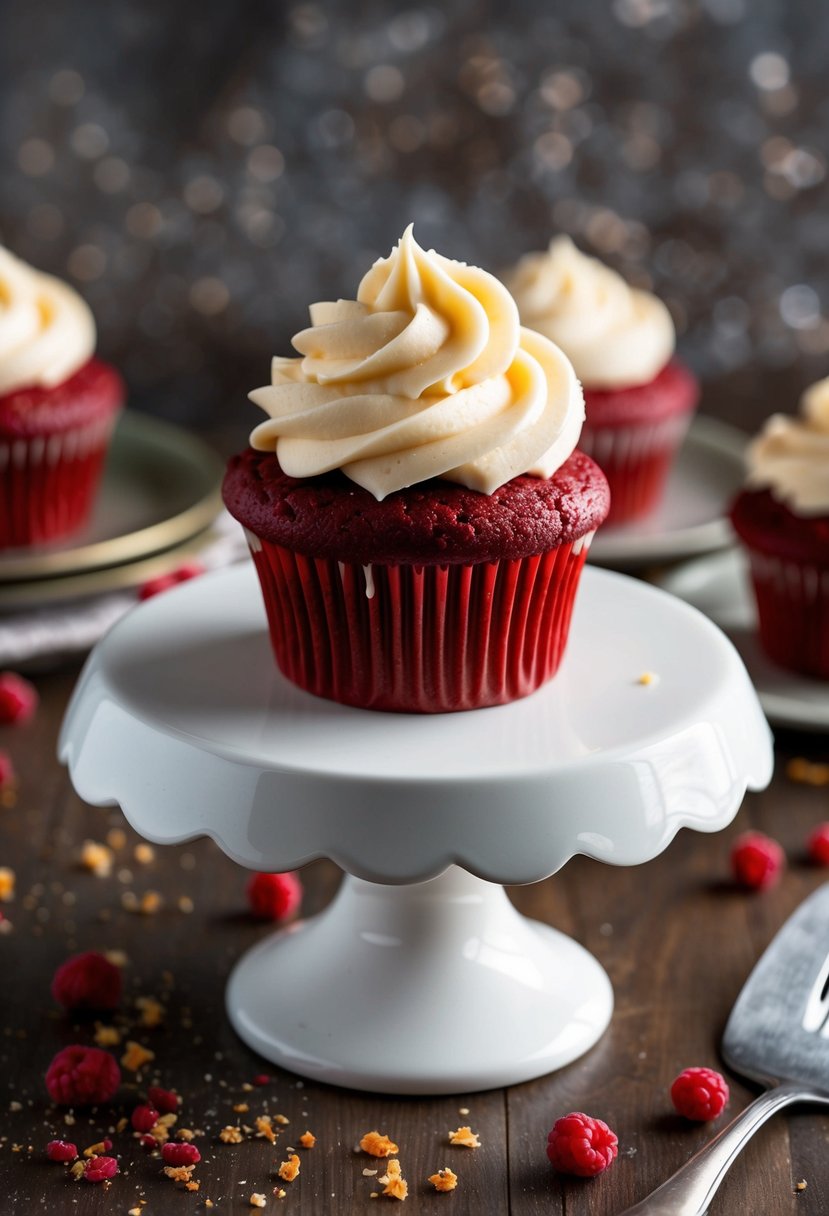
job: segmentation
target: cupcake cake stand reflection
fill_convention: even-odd
[[[79,681],[63,727],[59,751],[81,796],[96,805],[120,804],[133,826],[152,842],[173,843],[208,834],[237,863],[261,870],[286,870],[326,855],[347,871],[340,893],[323,913],[269,936],[240,959],[229,981],[226,1008],[240,1037],[269,1060],[310,1078],[361,1089],[412,1094],[463,1092],[524,1081],[571,1062],[594,1044],[609,1023],[613,1001],[609,980],[597,961],[570,937],[517,913],[500,884],[540,881],[578,852],[619,866],[645,862],[663,850],[682,826],[712,832],[729,823],[748,788],[762,788],[771,777],[770,734],[744,667],[726,636],[696,610],[658,590],[605,570],[585,569],[566,658],[556,678],[529,698],[507,706],[440,716],[395,715],[354,709],[312,697],[289,684],[273,666],[255,571],[247,564],[197,579],[139,606],[95,648]]]

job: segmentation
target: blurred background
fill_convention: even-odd
[[[312,301],[353,295],[363,271],[390,249],[411,217],[421,244],[494,271],[562,231],[666,299],[676,319],[681,351],[704,381],[703,410],[753,429],[771,409],[793,410],[800,387],[829,372],[829,99],[826,94],[829,16],[825,5],[787,0],[580,0],[396,5],[371,2],[281,3],[277,0],[208,0],[164,6],[144,0],[62,3],[57,0],[3,0],[0,10],[0,239],[21,257],[74,283],[96,311],[100,352],[124,371],[135,407],[210,432],[221,447],[238,446],[258,414],[244,394],[268,379],[270,355],[286,352]]]

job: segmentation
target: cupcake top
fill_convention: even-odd
[[[52,388],[69,378],[91,358],[95,346],[95,325],[90,309],[76,292],[58,279],[35,270],[0,246],[0,397],[26,387]]]
[[[270,417],[250,434],[254,449],[276,452],[282,470],[292,478],[309,478],[338,469],[380,501],[394,491],[439,477],[488,494],[520,474],[550,478],[574,450],[584,418],[583,395],[569,360],[548,339],[520,327],[517,306],[505,287],[490,274],[418,247],[410,225],[389,257],[376,262],[360,282],[356,299],[311,305],[311,326],[293,337],[300,358],[274,358],[271,384],[249,395]]]
[[[675,329],[669,312],[663,302],[650,293],[630,287],[620,275],[596,259],[581,253],[567,236],[554,237],[546,251],[526,254],[504,278],[517,303],[522,322],[560,346],[572,362],[577,375],[586,388],[623,388],[646,384],[655,378],[671,359],[675,345]]]
[[[747,453],[748,472],[747,485],[750,489],[766,489],[798,516],[817,516],[829,514],[829,376],[807,388],[801,399],[799,417],[775,414],[768,419],[761,433],[749,446]]]

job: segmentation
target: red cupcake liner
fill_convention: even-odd
[[[592,534],[541,555],[493,562],[438,566],[355,565],[301,555],[247,533],[262,588],[274,654],[282,674],[304,690],[341,703],[370,709],[416,713],[452,712],[506,703],[527,696],[555,674],[565,649],[576,590]]]
[[[90,424],[64,432],[28,437],[0,437],[0,548],[31,546],[61,539],[81,527],[90,513],[114,425],[114,417],[109,415]]]
[[[749,553],[751,571],[758,611],[759,636],[763,649],[774,662],[787,669],[819,679],[829,680],[829,568],[808,563],[786,560],[751,549]]]
[[[611,504],[606,524],[621,524],[640,518],[656,508],[663,496],[669,472],[690,424],[692,413],[686,412],[653,423],[606,427],[592,427],[585,422],[579,441],[580,448],[595,460],[607,477],[611,493]]]

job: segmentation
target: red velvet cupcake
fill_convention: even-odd
[[[521,329],[512,297],[491,275],[418,248],[409,229],[389,258],[376,263],[361,282],[357,300],[312,306],[312,326],[293,339],[303,358],[274,360],[272,385],[250,395],[271,417],[252,433],[253,448],[231,460],[224,486],[225,503],[246,530],[263,592],[275,657],[283,673],[301,688],[347,705],[406,712],[446,712],[499,704],[525,696],[554,674],[564,652],[578,580],[593,533],[608,513],[607,480],[589,458],[573,451],[584,414],[573,368],[551,342]]]
[[[586,419],[579,445],[598,462],[608,477],[612,498],[608,523],[622,524],[649,514],[661,502],[670,469],[686,432],[698,400],[698,386],[691,372],[673,357],[675,334],[671,317],[663,303],[650,293],[630,288],[619,275],[595,259],[583,255],[566,236],[554,239],[546,252],[526,255],[504,279],[518,303],[522,321],[559,345],[570,358],[584,389]]]
[[[748,451],[749,481],[734,503],[731,514],[732,524],[748,552],[758,611],[759,638],[769,658],[783,667],[818,679],[829,680],[829,377],[808,389],[802,401],[802,419],[781,415],[773,416]]]
[[[68,286],[23,264],[4,249],[0,249],[0,512],[0,548],[32,546],[61,540],[87,522],[117,414],[123,402],[123,384],[115,370],[92,357],[95,341],[94,321],[86,304]]]

